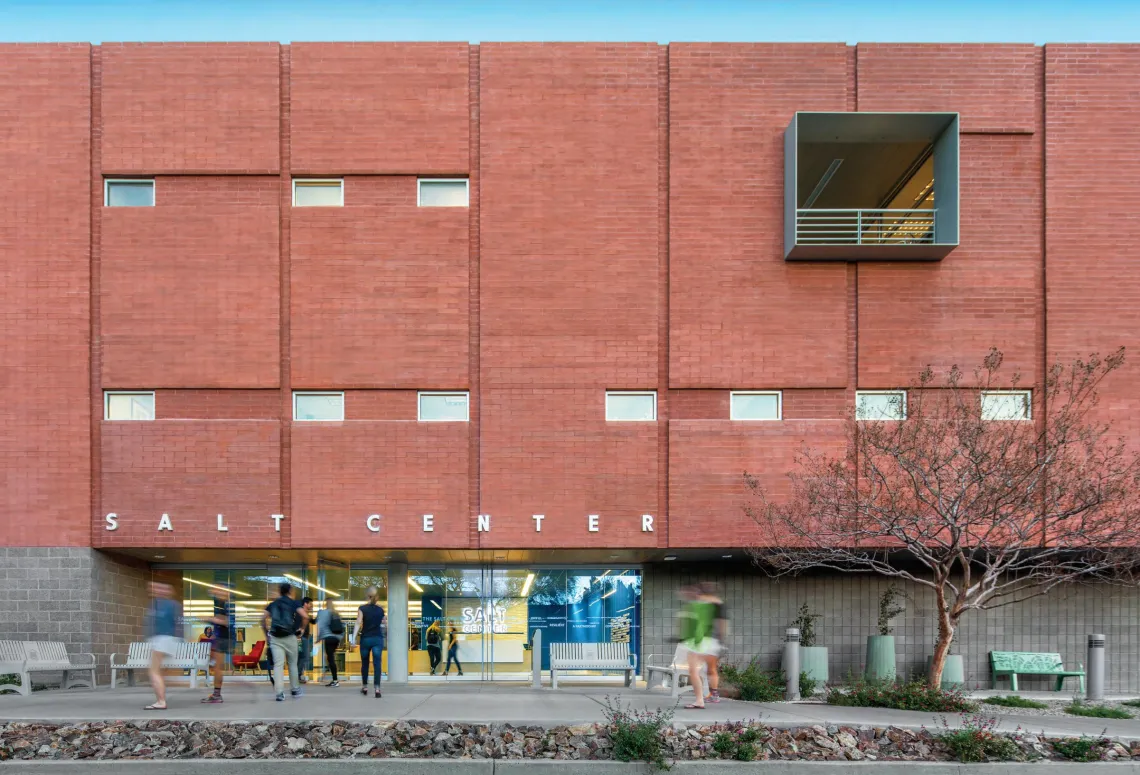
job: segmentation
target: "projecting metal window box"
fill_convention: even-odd
[[[344,392],[293,392],[293,420],[300,422],[339,422],[344,420]]]
[[[112,421],[153,421],[155,417],[155,392],[127,391],[106,391],[104,395],[105,420]]]
[[[605,421],[638,422],[656,422],[657,395],[655,391],[607,391],[605,398]]]
[[[450,179],[433,178],[433,179],[418,179],[418,207],[469,207],[469,180],[464,178]]]
[[[155,181],[138,179],[106,179],[104,185],[104,207],[153,207],[155,203]]]
[[[862,421],[897,421],[906,419],[907,400],[906,391],[857,391],[856,398],[856,419]]]
[[[1031,412],[1031,391],[982,391],[981,396],[981,416],[983,420],[992,421],[1026,421],[1032,419]]]
[[[418,397],[418,420],[422,422],[469,422],[469,394],[465,392],[419,392]]]
[[[293,207],[340,207],[344,205],[344,189],[343,180],[337,179],[293,179]]]
[[[733,391],[730,396],[730,419],[734,421],[777,421],[782,419],[782,393],[778,391]]]
[[[785,257],[789,260],[940,260],[959,244],[959,122],[958,113],[797,112],[785,132]]]

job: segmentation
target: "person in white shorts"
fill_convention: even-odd
[[[704,709],[706,696],[700,676],[702,666],[706,666],[709,686],[708,700],[715,703],[720,701],[718,663],[723,648],[722,643],[726,634],[727,624],[723,603],[713,582],[706,582],[701,584],[694,599],[687,604],[685,614],[685,636],[682,642],[688,651],[688,665],[690,680],[695,696],[694,702],[685,707],[689,709]]]
[[[157,698],[153,704],[144,707],[148,710],[167,710],[165,681],[161,665],[166,656],[175,654],[182,640],[176,635],[179,615],[179,605],[171,599],[172,591],[170,585],[159,582],[151,582],[150,589],[152,598],[146,620],[146,630],[149,636],[148,640],[152,648],[149,673],[151,684]]]

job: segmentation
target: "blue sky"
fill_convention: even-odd
[[[894,1],[786,0],[728,0],[639,2],[624,0],[611,2],[547,0],[485,0],[481,2],[363,2],[359,0],[300,2],[293,0],[117,0],[0,0],[0,41],[273,40],[411,40],[510,41],[526,40],[749,41],[838,41],[1097,42],[1135,42],[1140,40],[1140,0],[1036,0],[989,0]]]

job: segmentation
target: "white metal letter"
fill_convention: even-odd
[[[598,522],[599,518],[599,515],[588,515],[588,528],[589,532],[599,532]]]
[[[423,514],[423,532],[434,532],[434,518],[432,514]]]
[[[173,531],[173,528],[171,520],[168,514],[164,513],[161,517],[158,529],[160,531],[166,530],[167,531]]]
[[[270,516],[275,522],[275,531],[280,533],[280,526],[281,520],[285,518],[285,515],[278,514],[274,514]]]
[[[374,532],[380,532],[380,527],[379,522],[382,517],[378,514],[373,514],[366,518],[366,525],[369,531]]]
[[[540,514],[536,514],[531,517],[535,520],[535,528],[536,532],[541,532],[542,519],[543,521],[544,515]]]
[[[653,516],[645,513],[642,517],[642,532],[654,532],[653,523]]]
[[[118,515],[115,513],[108,513],[105,518],[106,522],[105,530],[110,531],[118,530]]]
[[[490,528],[490,514],[480,514],[477,518],[477,532],[489,532]]]
[[[217,530],[220,532],[228,532],[229,528],[225,525],[224,520],[223,514],[217,514]]]

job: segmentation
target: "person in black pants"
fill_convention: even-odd
[[[457,667],[459,676],[463,675],[462,667],[458,657],[458,636],[454,625],[449,627],[448,638],[448,651],[447,660],[444,672],[444,676],[448,675],[453,659]]]
[[[362,684],[362,694],[367,694],[368,690],[369,663],[371,658],[374,670],[374,697],[381,698],[381,659],[387,627],[386,617],[383,608],[378,605],[379,593],[375,587],[369,587],[368,592],[368,603],[358,608],[358,616],[351,641],[360,645]]]
[[[442,660],[442,649],[441,626],[438,619],[428,627],[426,635],[427,650],[429,655],[430,665],[431,669],[430,674],[435,675],[437,669]]]

